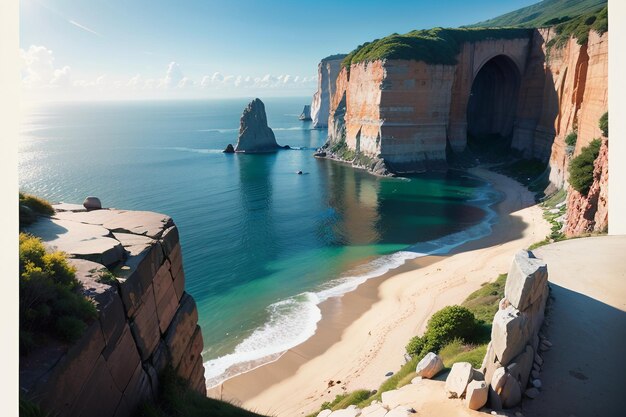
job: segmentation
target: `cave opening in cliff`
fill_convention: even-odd
[[[498,55],[484,64],[476,76],[473,82],[467,107],[467,123],[468,145],[473,152],[483,154],[497,155],[508,151],[510,147],[514,124],[521,77],[515,63],[505,55]]]

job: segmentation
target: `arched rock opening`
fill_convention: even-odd
[[[521,77],[518,68],[511,59],[503,55],[498,55],[485,63],[474,78],[467,107],[467,122],[468,144],[473,148],[481,148],[486,145],[504,146],[509,147],[515,119]]]

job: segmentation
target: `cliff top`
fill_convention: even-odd
[[[342,62],[342,66],[348,66],[354,63],[367,62],[383,59],[398,59],[423,61],[429,64],[436,64],[453,65],[457,63],[456,57],[460,51],[460,45],[465,42],[473,42],[491,39],[523,39],[532,37],[532,29],[515,28],[434,28],[433,29],[415,30],[403,35],[395,33],[386,37],[362,44],[350,53]]]

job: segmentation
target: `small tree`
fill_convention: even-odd
[[[574,147],[577,141],[577,133],[575,132],[571,132],[566,136],[565,141],[566,145]]]
[[[572,187],[579,192],[584,195],[588,193],[593,181],[594,162],[598,155],[601,143],[599,139],[594,139],[588,146],[583,148],[580,154],[570,161],[569,172],[569,182]]]

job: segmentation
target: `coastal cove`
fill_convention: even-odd
[[[276,361],[234,378],[209,391],[209,396],[229,400],[260,412],[278,416],[306,415],[319,408],[320,402],[333,400],[336,395],[360,389],[375,389],[382,383],[387,372],[397,370],[404,362],[405,346],[411,336],[423,332],[430,315],[444,306],[460,302],[470,293],[507,270],[510,258],[521,247],[527,247],[549,232],[549,224],[542,218],[542,211],[534,202],[534,195],[514,180],[481,168],[474,168],[471,173],[482,178],[504,194],[505,198],[493,207],[499,218],[489,235],[460,245],[445,256],[427,256],[414,259],[376,279],[372,279],[340,298],[331,299],[320,305],[323,317],[314,336],[302,344],[290,350]],[[328,387],[329,380],[337,381],[336,385]]]
[[[34,110],[24,122],[19,158],[21,188],[53,201],[80,202],[87,195],[98,195],[105,206],[139,210],[154,210],[170,214],[180,229],[188,292],[196,299],[203,336],[207,384],[211,387],[226,378],[274,359],[314,335],[318,321],[328,315],[326,307],[370,278],[378,277],[412,259],[431,253],[444,253],[461,243],[487,235],[496,218],[489,206],[501,197],[487,183],[463,173],[417,175],[410,178],[379,178],[342,164],[313,158],[311,153],[324,142],[326,131],[310,129],[311,123],[297,120],[303,99],[266,99],[269,125],[274,129],[278,143],[295,148],[268,155],[224,155],[221,150],[236,138],[238,119],[247,100],[65,104],[51,104]]]

